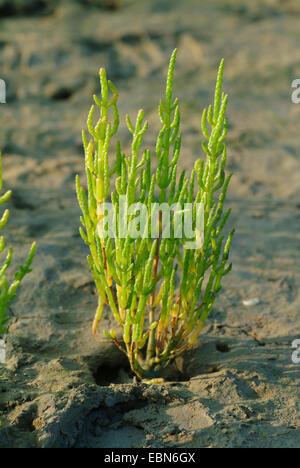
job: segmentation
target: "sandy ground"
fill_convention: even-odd
[[[298,0],[155,0],[125,1],[120,9],[110,10],[100,1],[70,1],[0,0],[0,78],[5,79],[8,87],[7,105],[0,105],[0,141],[4,156],[5,188],[13,189],[14,195],[10,203],[11,217],[5,236],[15,247],[14,267],[24,258],[33,239],[37,240],[38,246],[33,272],[26,278],[10,311],[12,317],[7,338],[8,365],[0,367],[0,447],[300,447],[300,367],[291,361],[293,339],[300,338],[299,194],[300,106],[291,103],[291,82],[300,76],[300,8]],[[125,112],[133,116],[142,106],[151,125],[145,142],[152,148],[159,124],[156,105],[162,93],[166,66],[172,49],[177,46],[179,50],[176,77],[176,92],[181,101],[184,140],[181,164],[189,170],[201,152],[200,118],[202,109],[210,102],[218,63],[222,56],[226,59],[224,86],[230,97],[229,169],[234,172],[227,203],[233,210],[229,225],[237,228],[232,251],[233,271],[226,279],[197,349],[179,361],[173,381],[151,387],[134,383],[127,373],[127,362],[112,345],[98,345],[91,337],[91,323],[97,300],[85,258],[87,251],[78,234],[79,212],[74,189],[74,174],[83,172],[81,136],[93,93],[99,89],[97,71],[103,65],[120,91],[121,139],[124,149],[129,148],[130,140],[124,124]],[[245,307],[243,300],[260,298],[259,305]],[[107,309],[102,323],[109,327],[110,315]]]

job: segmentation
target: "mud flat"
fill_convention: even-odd
[[[15,266],[24,259],[33,238],[39,243],[33,271],[26,279],[12,306],[5,367],[0,365],[0,447],[298,447],[300,438],[300,365],[292,362],[292,341],[300,337],[299,194],[300,106],[291,103],[291,82],[300,76],[299,21],[299,1],[255,0],[124,1],[123,6],[112,10],[102,2],[67,1],[47,2],[0,0],[0,77],[7,82],[7,104],[1,106],[0,144],[4,155],[5,186],[15,192],[10,204],[11,216],[5,236],[15,247]],[[209,103],[218,61],[225,56],[225,88],[229,95],[229,169],[234,172],[227,203],[234,209],[229,224],[237,229],[232,251],[233,271],[227,278],[196,350],[177,362],[165,384],[150,387],[135,383],[122,356],[109,344],[98,345],[91,337],[91,324],[97,300],[85,259],[87,252],[78,235],[79,215],[74,186],[74,174],[83,172],[81,134],[93,93],[98,90],[97,69],[103,65],[120,91],[121,141],[124,150],[129,149],[130,141],[124,122],[125,111],[133,116],[142,106],[151,125],[146,142],[152,149],[159,124],[156,105],[162,92],[163,79],[170,52],[175,47],[179,47],[175,89],[182,105],[183,149],[181,165],[189,170],[200,153],[201,110]],[[109,329],[111,315],[105,310],[103,324]],[[253,306],[242,303],[257,298]]]

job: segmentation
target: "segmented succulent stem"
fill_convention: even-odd
[[[204,110],[202,115],[203,151],[205,157],[197,159],[189,178],[184,172],[178,174],[178,160],[181,149],[180,111],[178,98],[173,98],[174,73],[177,50],[171,55],[165,97],[160,101],[158,110],[161,123],[154,152],[147,149],[142,149],[143,138],[148,128],[143,109],[139,111],[135,122],[126,116],[127,127],[132,136],[131,152],[124,155],[119,141],[114,141],[120,122],[117,103],[118,93],[114,85],[107,79],[105,69],[100,69],[101,98],[94,96],[94,103],[89,114],[87,124],[90,140],[83,131],[83,139],[87,192],[80,184],[79,176],[76,177],[76,191],[82,213],[80,234],[90,250],[88,261],[100,298],[93,325],[93,334],[97,338],[97,331],[104,305],[109,307],[116,321],[119,330],[104,331],[104,335],[128,356],[132,371],[140,378],[158,376],[161,370],[195,343],[213,306],[217,294],[221,289],[222,278],[231,270],[228,257],[234,230],[225,241],[223,231],[231,210],[222,213],[231,174],[226,175],[226,146],[227,126],[226,111],[228,97],[222,91],[224,60],[219,66],[213,106]],[[191,214],[195,247],[190,247],[190,237],[184,232],[180,238],[176,233],[188,210]],[[114,236],[104,235],[103,224],[109,210],[114,213],[112,221]],[[164,219],[166,205],[174,215],[166,229]],[[139,237],[131,234],[142,226],[144,230]],[[158,208],[154,219],[152,208],[154,203]],[[157,228],[155,237],[150,229],[153,225]],[[196,221],[202,215],[201,230]],[[156,158],[156,171],[151,169]],[[139,208],[134,211],[130,208],[133,204]]]
[[[33,243],[30,250],[28,257],[24,265],[19,265],[19,270],[15,273],[13,281],[11,283],[7,280],[6,273],[11,263],[13,254],[13,248],[9,247],[7,251],[6,258],[0,269],[0,335],[4,334],[7,330],[7,323],[9,319],[7,312],[9,302],[16,296],[16,292],[25,275],[31,272],[30,266],[31,266],[36,250],[36,243]],[[0,220],[0,229],[2,229],[7,223],[9,216],[9,210],[6,208]],[[0,205],[6,202],[11,196],[13,192],[7,191],[4,195],[0,196]],[[0,151],[0,191],[2,188],[2,155]],[[0,238],[0,253],[4,252],[5,244],[5,240],[2,235]]]

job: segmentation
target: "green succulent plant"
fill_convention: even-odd
[[[90,250],[88,261],[99,296],[98,306],[93,325],[93,334],[97,338],[97,330],[105,303],[109,307],[121,332],[121,338],[118,330],[103,331],[105,336],[116,344],[128,357],[132,371],[141,379],[159,377],[163,368],[185,351],[193,346],[200,333],[211,310],[217,294],[221,289],[221,280],[231,269],[228,257],[234,229],[225,240],[223,230],[231,210],[222,211],[231,174],[226,175],[226,150],[227,120],[225,115],[228,97],[222,91],[224,60],[220,64],[215,92],[214,104],[204,110],[202,116],[203,147],[204,158],[197,159],[189,177],[184,172],[178,173],[178,160],[181,148],[180,112],[178,99],[173,100],[173,84],[176,50],[172,54],[169,66],[165,98],[158,103],[161,126],[157,139],[155,150],[141,149],[148,123],[144,121],[144,111],[140,109],[134,124],[127,115],[126,120],[129,131],[132,135],[131,154],[123,154],[119,140],[113,147],[113,141],[119,127],[118,93],[114,85],[107,79],[105,69],[100,69],[101,98],[94,96],[94,103],[88,116],[87,125],[91,139],[83,132],[87,194],[76,175],[77,196],[82,212],[80,234]],[[179,236],[176,229],[184,223],[188,211],[190,216],[192,236],[187,236],[186,232]],[[166,206],[173,209],[167,228],[163,221]],[[153,217],[152,205],[159,206]],[[110,157],[115,154],[114,163],[110,164]],[[157,228],[155,236],[149,226]],[[153,160],[157,161],[153,171]],[[129,210],[134,205],[136,210]]]
[[[31,271],[30,267],[32,263],[36,249],[36,243],[34,242],[31,247],[28,257],[24,265],[19,265],[19,270],[15,273],[13,281],[9,284],[6,275],[6,273],[11,263],[13,254],[13,248],[9,246],[5,261],[0,268],[0,335],[4,334],[7,330],[7,323],[9,319],[7,312],[9,302],[15,298],[16,291],[25,275]],[[0,229],[2,229],[7,223],[9,216],[9,210],[6,208],[0,220]],[[4,195],[0,196],[0,203],[1,205],[7,201],[11,197],[12,193],[11,191],[7,191]],[[2,188],[2,156],[0,151],[0,191]],[[0,253],[2,253],[5,247],[5,240],[2,235],[0,238]]]

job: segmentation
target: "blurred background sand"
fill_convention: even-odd
[[[0,77],[7,83],[7,103],[0,108],[0,146],[3,152],[4,185],[15,193],[10,203],[11,217],[4,236],[15,246],[14,266],[24,259],[33,239],[39,243],[33,271],[25,280],[11,308],[7,366],[0,369],[0,417],[5,428],[0,431],[0,447],[298,447],[300,437],[299,388],[299,365],[291,363],[292,341],[300,337],[299,260],[299,201],[300,105],[291,103],[292,81],[300,76],[300,6],[297,0],[125,0],[120,3],[102,0],[0,0]],[[202,336],[202,342],[195,352],[178,362],[175,383],[147,389],[128,380],[126,362],[113,346],[94,343],[90,330],[97,300],[86,261],[87,251],[78,234],[80,212],[75,195],[74,176],[84,172],[81,136],[94,92],[99,93],[98,69],[103,66],[120,92],[121,143],[125,152],[131,147],[124,116],[127,112],[134,118],[138,109],[143,108],[150,123],[145,142],[153,150],[159,124],[157,105],[163,92],[168,61],[175,46],[179,49],[174,90],[181,103],[183,139],[181,166],[189,170],[201,153],[201,112],[211,102],[217,67],[221,58],[225,58],[224,90],[229,94],[229,139],[228,169],[234,173],[226,203],[234,209],[228,225],[237,229],[232,251],[233,271],[227,278]],[[259,297],[259,304],[247,308],[242,301]],[[102,326],[110,327],[110,314],[106,309]]]

